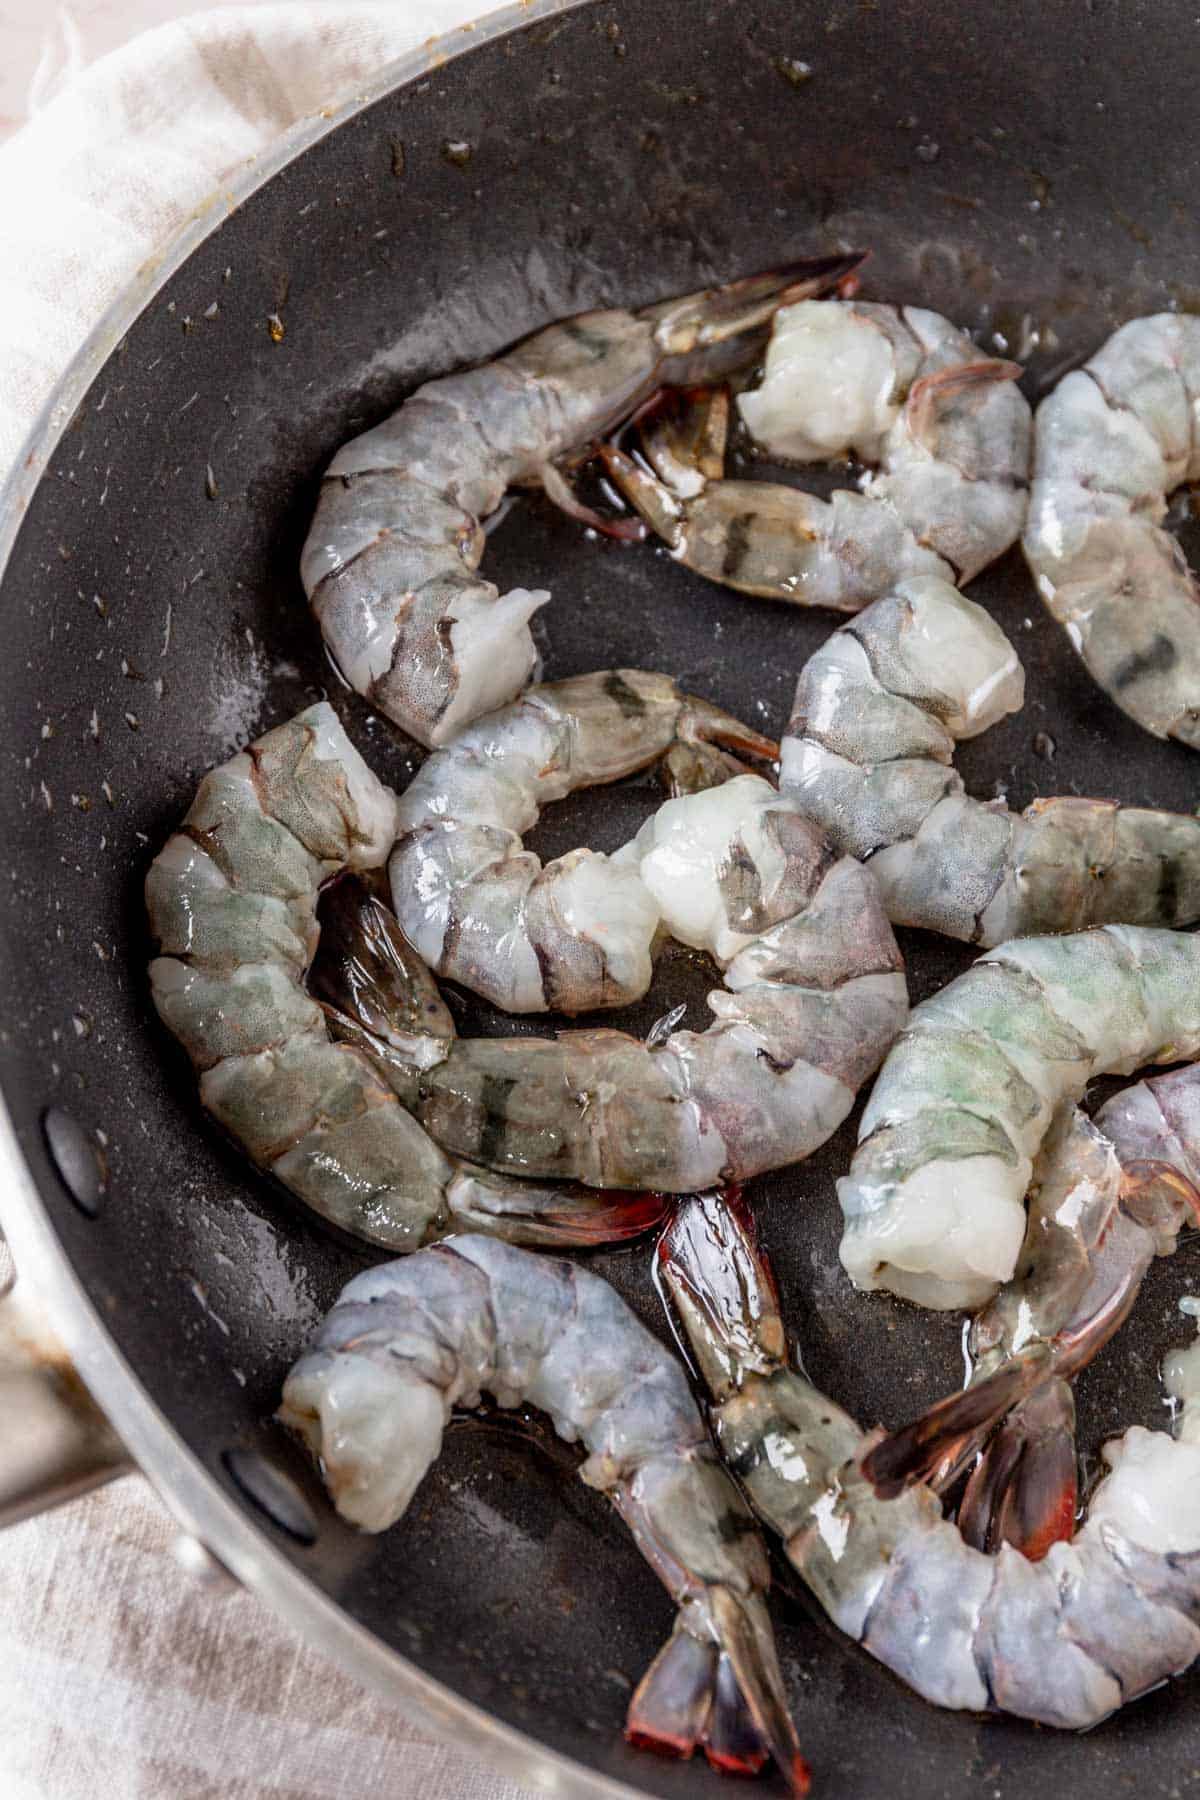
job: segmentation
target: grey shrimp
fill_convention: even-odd
[[[681,1030],[654,1044],[606,1029],[566,1031],[554,1038],[409,1038],[407,1048],[380,1044],[377,1065],[437,1141],[453,1153],[520,1174],[582,1181],[589,1186],[688,1192],[790,1163],[808,1155],[839,1126],[908,1014],[901,959],[871,875],[852,859],[838,856],[826,839],[762,778],[743,774],[713,788],[667,800],[616,858],[637,871],[658,908],[662,926],[682,942],[710,952],[724,972],[724,989],[707,997],[716,1021],[704,1032]],[[371,1038],[370,1021],[360,1021],[352,982],[332,1001]]]
[[[1135,320],[1121,327],[1081,369],[1068,373],[1040,405],[1036,416],[1034,474],[1023,548],[1041,597],[1104,692],[1147,731],[1200,748],[1200,591],[1177,542],[1164,526],[1169,494],[1200,476],[1195,420],[1200,400],[1200,318],[1166,313]]]
[[[840,1257],[858,1287],[883,1288],[935,1309],[979,1308],[1013,1275],[1025,1231],[1024,1201],[1037,1153],[1059,1106],[1080,1100],[1089,1082],[1101,1073],[1129,1073],[1148,1064],[1191,1061],[1200,1056],[1200,936],[1116,924],[1076,934],[1014,940],[988,952],[961,976],[917,1007],[885,1062],[859,1122],[859,1141],[848,1173],[837,1185],[845,1220]]]
[[[1055,1542],[1041,1561],[1031,1562],[1007,1544],[991,1557],[968,1545],[925,1485],[879,1500],[859,1465],[875,1438],[798,1373],[791,1360],[770,1271],[744,1223],[718,1198],[687,1201],[668,1226],[660,1252],[660,1272],[712,1399],[710,1422],[725,1461],[738,1476],[756,1512],[781,1538],[785,1554],[835,1625],[926,1699],[945,1708],[1001,1711],[1061,1728],[1087,1728],[1191,1665],[1200,1650],[1200,1344],[1172,1357],[1163,1372],[1168,1392],[1182,1403],[1174,1435],[1133,1426],[1103,1448],[1108,1469],[1072,1542]]]
[[[1014,384],[1021,365],[984,358],[969,338],[937,313],[854,301],[803,301],[776,314],[761,387],[738,398],[742,418],[767,453],[806,464],[854,454],[874,467],[856,491],[841,487],[828,502],[786,485],[721,478],[728,403],[724,396],[702,396],[681,429],[666,414],[643,429],[641,464],[614,444],[602,450],[611,478],[683,564],[740,592],[854,612],[910,576],[934,575],[965,584],[1016,541],[1025,518],[1031,437],[1031,409]]]
[[[1103,923],[1180,926],[1200,918],[1200,820],[1196,816],[1071,796],[1035,800],[1022,814],[969,796],[951,761],[956,743],[975,736],[1023,703],[1024,675],[1012,645],[988,614],[938,578],[906,581],[827,639],[802,669],[782,750],[780,784],[844,851],[870,861],[892,923],[922,927],[989,947],[1024,934],[1072,931]]]
[[[660,385],[721,375],[756,356],[769,318],[786,300],[835,287],[863,259],[832,255],[632,312],[602,310],[555,323],[482,367],[427,382],[379,425],[346,443],[328,466],[301,562],[301,578],[332,658],[350,685],[421,743],[440,746],[471,720],[511,700],[531,677],[538,657],[527,623],[550,594],[518,588],[503,596],[478,573],[485,540],[482,524],[513,485],[542,485],[557,502],[583,515],[556,464],[626,417]]]
[[[715,747],[718,742],[770,761],[779,747],[706,702],[683,694],[667,676],[635,670],[606,670],[528,689],[516,702],[476,722],[427,760],[398,802],[398,842],[388,865],[395,912],[408,939],[435,972],[458,981],[511,1013],[558,1011],[573,1014],[635,1001],[648,989],[660,910],[634,865],[580,848],[545,865],[521,843],[543,806],[575,790],[625,776],[665,755],[679,782],[722,781],[743,766]]]
[[[304,1435],[341,1515],[366,1531],[381,1532],[401,1519],[438,1452],[453,1406],[475,1405],[486,1391],[504,1408],[528,1402],[548,1413],[560,1437],[586,1447],[580,1478],[608,1497],[678,1607],[674,1631],[632,1695],[625,1730],[633,1743],[688,1756],[699,1744],[716,1767],[751,1774],[772,1754],[794,1793],[806,1792],[807,1778],[788,1708],[766,1604],[770,1573],[764,1547],[735,1485],[721,1468],[680,1365],[602,1278],[566,1262],[530,1254],[481,1236],[463,1234],[407,1259],[373,1268],[351,1281],[286,1380],[279,1419]]]
[[[1126,1320],[1154,1257],[1173,1254],[1181,1228],[1200,1219],[1200,1066],[1192,1065],[1126,1088],[1089,1119],[1070,1106],[1052,1124],[1036,1166],[1025,1237],[1014,1276],[972,1321],[967,1342],[973,1370],[970,1384],[877,1444],[862,1465],[883,1498],[920,1479],[942,1494],[974,1463],[957,1515],[965,1540],[989,1551],[1005,1540],[1034,1560],[1074,1531],[1078,1481],[1071,1382]]]
[[[198,1068],[202,1104],[254,1159],[324,1218],[385,1249],[408,1250],[463,1224],[532,1243],[589,1243],[641,1231],[661,1213],[661,1201],[629,1195],[611,1205],[596,1195],[508,1180],[446,1156],[407,1112],[357,1047],[330,1039],[325,1011],[303,984],[321,934],[317,909],[321,885],[341,872],[381,869],[395,838],[395,796],[367,769],[328,703],[321,701],[206,775],[183,822],[152,862],[145,884],[150,926],[162,953],[149,965],[153,1004]],[[419,1031],[435,1042],[454,1028],[429,976],[385,909],[372,901],[366,915],[355,909],[355,977],[361,1005],[376,1017],[385,1010],[393,1030]]]

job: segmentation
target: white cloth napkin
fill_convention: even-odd
[[[525,1792],[415,1725],[329,1666],[246,1591],[219,1597],[196,1586],[170,1553],[176,1529],[143,1481],[131,1478],[58,1512],[0,1534],[0,1795],[5,1800],[419,1800],[524,1800]],[[300,118],[328,104],[417,43],[465,18],[469,0],[398,0],[398,4],[297,4],[211,12],[157,29],[78,74],[0,153],[0,480],[61,371],[104,310],[146,260],[229,173]]]

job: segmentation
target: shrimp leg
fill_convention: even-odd
[[[631,1741],[686,1757],[699,1745],[715,1766],[753,1772],[772,1754],[792,1793],[805,1793],[809,1781],[790,1716],[766,1606],[769,1572],[765,1549],[739,1493],[717,1459],[680,1365],[603,1279],[567,1262],[535,1256],[487,1238],[463,1234],[398,1263],[380,1265],[352,1279],[285,1383],[280,1420],[300,1433],[318,1460],[338,1512],[365,1531],[381,1532],[402,1517],[439,1450],[452,1407],[475,1404],[486,1390],[505,1408],[527,1403],[547,1411],[559,1436],[585,1445],[581,1479],[608,1497],[678,1608],[674,1631],[631,1697],[626,1730]]]
[[[380,424],[345,444],[327,468],[301,562],[301,579],[331,655],[349,684],[422,744],[443,745],[473,719],[510,701],[530,679],[538,659],[528,620],[550,597],[545,590],[514,589],[504,596],[478,573],[485,542],[483,523],[514,485],[542,484],[562,500],[565,486],[554,465],[617,424],[660,386],[715,379],[756,359],[771,316],[786,301],[832,289],[863,260],[858,254],[821,257],[633,312],[618,309],[588,313],[549,326],[490,363],[426,383]]]

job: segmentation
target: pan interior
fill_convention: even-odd
[[[342,1283],[364,1260],[252,1175],[199,1114],[191,1075],[149,1011],[140,889],[146,865],[209,765],[324,692],[381,776],[402,784],[418,756],[333,679],[299,589],[297,561],[323,461],[427,375],[484,358],[550,319],[602,303],[638,304],[818,250],[869,246],[868,296],[944,310],[993,350],[1027,359],[1031,400],[1129,316],[1200,303],[1191,10],[1167,1],[1041,0],[948,11],[921,0],[825,0],[824,5],[625,0],[554,15],[465,53],[368,107],[253,194],[173,275],[115,350],[62,440],[32,501],[3,579],[0,820],[9,874],[0,891],[6,1008],[0,1031],[3,1086],[64,1248],[152,1396],[229,1493],[228,1449],[262,1449],[294,1469],[318,1515],[316,1543],[279,1539],[308,1578],[445,1685],[590,1766],[662,1795],[716,1791],[715,1776],[630,1755],[619,1740],[627,1693],[669,1627],[671,1610],[621,1529],[534,1420],[516,1428],[487,1415],[460,1423],[402,1527],[375,1540],[343,1529],[271,1420],[282,1374]],[[782,1570],[775,1615],[805,1749],[829,1797],[878,1794],[883,1751],[890,1794],[1016,1796],[1034,1779],[1072,1800],[1106,1781],[1164,1796],[1194,1778],[1195,1677],[1079,1739],[930,1710],[823,1625]],[[660,668],[771,733],[785,724],[797,669],[832,623],[711,588],[654,551],[593,540],[538,499],[521,499],[488,545],[491,578],[554,591],[538,625],[548,677],[615,663]],[[851,1154],[853,1121],[812,1161],[755,1184],[753,1196],[810,1373],[863,1420],[897,1422],[960,1379],[959,1321],[852,1294],[838,1264],[834,1180]],[[1093,689],[1012,554],[972,586],[1016,642],[1030,678],[1026,710],[962,752],[970,789],[1022,806],[1037,794],[1082,792],[1191,810],[1197,766],[1189,752],[1144,736]],[[1131,1419],[1157,1422],[1159,1355],[1181,1336],[1175,1300],[1196,1282],[1194,1249],[1153,1270],[1133,1319],[1080,1384],[1080,1437],[1089,1452]],[[52,1102],[106,1135],[111,1190],[98,1220],[76,1212],[46,1165],[37,1122]],[[658,792],[648,777],[565,804],[546,823],[536,847],[614,846],[635,830]],[[710,974],[699,958],[668,954],[646,1002],[620,1022],[641,1030],[681,999],[698,1026]],[[643,1246],[593,1258],[654,1329],[663,1330]],[[905,944],[918,1000],[967,964],[969,954],[914,933]],[[461,1030],[542,1030],[462,1002]]]

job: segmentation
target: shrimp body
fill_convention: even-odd
[[[318,891],[339,872],[381,869],[395,838],[395,797],[371,772],[348,740],[332,708],[322,701],[272,731],[205,777],[181,826],[155,858],[146,876],[147,913],[161,953],[149,966],[155,1008],[199,1070],[202,1103],[258,1163],[327,1220],[375,1244],[406,1251],[462,1223],[530,1242],[587,1242],[651,1222],[658,1205],[641,1200],[598,1213],[593,1195],[574,1195],[498,1178],[447,1157],[403,1107],[357,1046],[331,1041],[325,1010],[305,989],[304,976],[319,942]],[[357,967],[361,991],[369,1002],[386,984],[390,1020],[399,1028],[417,1028],[434,1040],[454,1029],[426,971],[379,907],[373,965]]]
[[[1183,1402],[1178,1437],[1134,1426],[1103,1450],[1108,1469],[1079,1532],[1032,1563],[1006,1543],[991,1557],[968,1545],[927,1486],[912,1487],[891,1500],[877,1498],[858,1464],[874,1440],[791,1366],[770,1273],[744,1227],[715,1199],[687,1202],[671,1221],[660,1254],[660,1271],[713,1399],[710,1418],[716,1441],[762,1519],[779,1534],[786,1555],[835,1625],[932,1703],[952,1709],[994,1709],[1057,1727],[1086,1728],[1190,1665],[1200,1651],[1200,1363],[1193,1350],[1167,1367],[1167,1387]]]
[[[1200,596],[1179,545],[1164,525],[1169,493],[1200,476],[1195,420],[1200,402],[1200,319],[1176,314],[1159,314],[1126,323],[1081,369],[1068,373],[1041,403],[1036,418],[1034,473],[1023,548],[1041,597],[1104,692],[1150,733],[1200,747]]]
[[[1200,1217],[1200,1066],[1193,1065],[1125,1089],[1090,1119],[1068,1106],[1055,1119],[1036,1164],[1025,1238],[1014,1275],[972,1321],[966,1345],[973,1365],[971,1383],[873,1447],[863,1466],[883,1498],[920,1479],[944,1493],[966,1467],[975,1462],[957,1515],[961,1532],[981,1550],[1006,1540],[1034,1558],[1074,1531],[1077,1473],[1071,1381],[1124,1323],[1154,1257],[1173,1253],[1182,1227]]]
[[[882,1069],[864,1112],[850,1173],[837,1184],[846,1223],[840,1257],[859,1288],[883,1287],[933,1308],[980,1307],[1013,1273],[1025,1229],[1024,1201],[1035,1157],[1058,1107],[1080,1099],[1089,1081],[1101,1073],[1128,1073],[1147,1063],[1185,1061],[1200,1055],[1200,938],[1153,928],[1108,926],[1082,933],[1015,940],[985,954],[967,972],[917,1008]]]
[[[723,374],[756,355],[766,322],[785,299],[835,286],[862,258],[841,256],[820,259],[643,309],[592,312],[551,325],[487,365],[426,383],[381,424],[344,444],[327,469],[301,562],[301,578],[330,653],[350,685],[421,743],[442,745],[472,719],[509,701],[528,681],[538,660],[528,620],[550,597],[545,590],[514,589],[504,596],[478,573],[485,540],[481,524],[513,485],[541,484],[568,509],[574,506],[556,462],[620,421],[660,385]]]
[[[279,1418],[302,1434],[320,1465],[338,1512],[365,1531],[381,1532],[401,1518],[438,1453],[453,1406],[475,1406],[486,1391],[504,1408],[526,1403],[545,1410],[560,1436],[587,1449],[579,1475],[588,1485],[607,1495],[678,1607],[675,1631],[632,1697],[627,1728],[631,1739],[687,1755],[700,1742],[717,1765],[756,1769],[771,1751],[797,1791],[807,1784],[787,1706],[766,1604],[769,1572],[765,1549],[737,1489],[718,1461],[681,1367],[603,1279],[565,1261],[535,1256],[477,1235],[461,1235],[398,1263],[380,1265],[353,1278],[286,1381]]]
[[[553,1038],[417,1039],[409,1067],[390,1072],[433,1137],[453,1153],[520,1174],[578,1180],[590,1186],[686,1192],[778,1167],[808,1155],[836,1129],[908,1014],[901,959],[871,876],[851,858],[840,857],[798,810],[758,776],[742,775],[718,787],[666,801],[616,859],[639,873],[659,909],[663,926],[686,944],[709,951],[724,971],[725,987],[707,998],[717,1021],[704,1032],[680,1030],[654,1046],[612,1030],[567,1031]],[[348,991],[338,1004],[353,1013],[355,996]]]
[[[521,842],[544,805],[580,788],[628,775],[678,746],[709,764],[717,781],[741,766],[704,741],[717,738],[762,756],[774,756],[777,747],[706,703],[683,695],[668,677],[634,670],[608,670],[528,689],[519,700],[475,723],[427,760],[398,803],[398,842],[389,863],[393,901],[401,926],[428,965],[511,1012],[562,1011],[569,1014],[625,1004],[645,994],[652,975],[651,946],[659,925],[659,909],[633,863],[579,849],[544,866]]]
[[[1020,365],[983,358],[970,338],[937,313],[856,301],[803,301],[776,314],[761,387],[739,396],[740,415],[760,447],[777,458],[809,463],[854,455],[873,467],[856,491],[843,487],[827,502],[785,485],[710,478],[707,463],[687,465],[670,433],[650,428],[643,437],[650,470],[615,448],[604,458],[617,484],[669,547],[676,560],[742,592],[855,612],[908,577],[932,574],[964,584],[1017,540],[1024,522],[1031,438],[1031,410],[1014,384]]]
[[[1024,675],[1012,646],[990,616],[939,578],[908,580],[827,639],[802,669],[781,757],[781,786],[847,853],[869,859],[891,921],[991,946],[1013,937],[1113,923],[1180,926],[1200,918],[1200,818],[1072,796],[1037,800],[1022,813],[968,796],[951,760],[957,742],[977,735],[1023,703]]]

